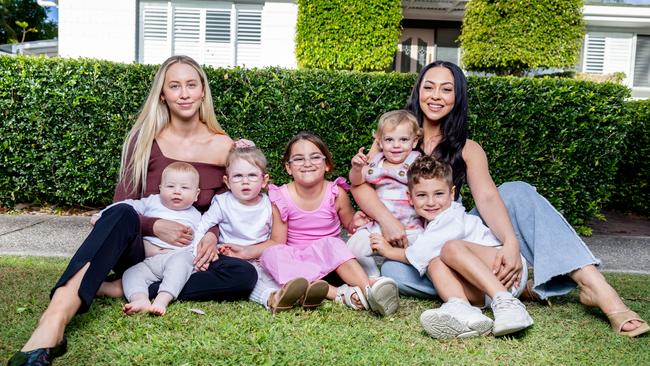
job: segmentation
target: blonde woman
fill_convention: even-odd
[[[166,60],[155,75],[151,89],[140,113],[123,146],[119,181],[116,188],[114,200],[135,199],[159,193],[161,172],[169,163],[177,161],[188,162],[198,170],[200,175],[200,193],[194,205],[201,212],[206,211],[214,194],[223,191],[224,166],[232,141],[216,121],[210,90],[205,73],[193,59],[185,56],[173,56]],[[121,281],[104,282],[111,269],[119,278],[126,269],[156,252],[143,245],[142,236],[155,236],[172,245],[182,247],[190,244],[193,239],[192,229],[171,220],[141,217],[128,205],[117,205],[103,213],[91,232],[71,260],[67,268],[51,292],[51,301],[27,343],[9,361],[10,365],[49,364],[52,359],[65,353],[67,346],[64,330],[73,316],[87,311],[96,295],[122,297]],[[189,279],[178,298],[188,300],[225,300],[246,299],[255,285],[257,277],[254,267],[244,260],[218,255],[216,245],[217,239],[214,228],[199,241],[194,265],[197,270]],[[158,284],[149,287],[149,292],[155,296]]]

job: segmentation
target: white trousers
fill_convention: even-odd
[[[180,249],[148,257],[143,261],[127,269],[124,273],[122,279],[122,284],[125,296],[130,302],[135,294],[140,293],[149,294],[149,286],[154,282],[162,281],[158,292],[168,292],[175,300],[178,295],[193,272],[194,268],[193,264],[194,256],[192,250],[184,249]]]

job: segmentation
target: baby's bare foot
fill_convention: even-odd
[[[154,303],[149,307],[148,311],[150,314],[158,316],[163,316],[166,312],[166,307],[159,304]]]
[[[147,299],[139,299],[134,301],[133,301],[124,305],[123,308],[123,312],[127,315],[131,315],[142,312],[149,311],[149,310],[152,306],[149,300]]]

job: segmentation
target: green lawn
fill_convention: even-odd
[[[646,336],[635,339],[617,336],[612,332],[599,311],[585,308],[578,303],[576,291],[567,296],[555,299],[553,307],[531,304],[527,306],[536,324],[524,333],[511,337],[495,338],[491,336],[466,340],[437,341],[427,336],[419,326],[419,314],[426,309],[440,305],[432,302],[405,298],[399,311],[394,316],[382,319],[366,312],[355,312],[329,302],[314,311],[293,310],[273,316],[258,305],[247,301],[228,303],[172,303],[165,317],[160,318],[144,315],[126,317],[121,314],[122,300],[96,300],[88,313],[73,320],[66,332],[69,342],[68,354],[57,360],[59,365],[85,365],[178,364],[197,365],[220,364],[301,364],[308,365],[331,364],[398,364],[417,365],[440,364],[547,364],[650,365],[650,337]],[[49,291],[66,264],[66,259],[24,257],[0,257],[0,360],[3,364],[27,339],[40,314],[47,304]],[[646,319],[650,319],[650,276],[619,274],[608,274],[607,278],[620,292],[627,304]],[[205,311],[206,315],[193,314],[192,307]]]

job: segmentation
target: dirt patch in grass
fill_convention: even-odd
[[[592,220],[586,225],[593,229],[593,235],[613,235],[636,236],[650,236],[650,218],[638,215],[609,210],[602,213],[605,215],[606,221]]]

